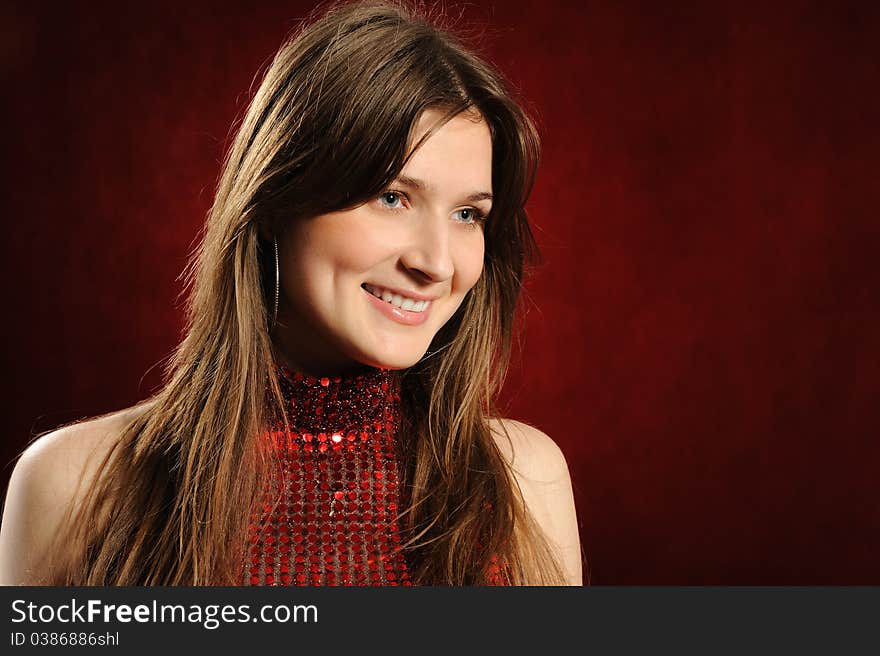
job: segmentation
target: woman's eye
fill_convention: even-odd
[[[459,216],[459,220],[464,223],[474,223],[482,220],[486,217],[481,212],[475,208],[463,208],[453,213]]]
[[[387,191],[380,194],[379,199],[380,203],[386,207],[393,209],[397,209],[402,206],[402,196],[397,192],[391,191]]]

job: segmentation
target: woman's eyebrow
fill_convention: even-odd
[[[421,191],[427,191],[430,186],[424,181],[404,175],[398,175],[393,182]],[[493,196],[491,192],[482,191],[480,192],[474,192],[465,197],[465,200],[469,202],[476,202],[484,200],[492,200]]]

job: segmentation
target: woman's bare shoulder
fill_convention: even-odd
[[[30,444],[20,456],[10,480],[10,488],[13,479],[38,478],[28,484],[50,484],[57,491],[59,485],[78,481],[81,474],[97,467],[119,438],[125,426],[143,411],[142,405],[126,409],[70,424],[41,436]]]
[[[562,566],[568,585],[582,585],[582,555],[572,485],[567,462],[561,449],[547,434],[537,428],[516,420],[499,418],[490,420],[490,427],[500,451],[509,464],[521,491],[524,503],[556,552]]]
[[[0,585],[26,584],[39,581],[38,573],[33,571],[33,564],[48,546],[66,512],[80,502],[94,479],[100,465],[120,436],[124,427],[142,411],[144,406],[140,405],[69,425],[38,437],[21,453],[11,474],[6,492],[0,535]]]
[[[489,421],[495,441],[505,458],[516,471],[517,475],[535,481],[551,482],[568,476],[567,462],[562,451],[555,441],[538,428],[516,420],[505,418],[494,418]]]

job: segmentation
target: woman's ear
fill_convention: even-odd
[[[277,235],[275,231],[268,221],[263,221],[259,223],[258,230],[259,237],[263,240],[267,242],[272,242],[274,237]]]

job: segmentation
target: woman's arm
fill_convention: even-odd
[[[79,504],[94,479],[98,466],[127,418],[127,410],[91,420],[64,427],[37,439],[21,455],[11,475],[7,489],[0,531],[0,585],[45,585],[46,572],[38,571],[38,567],[71,504]]]
[[[492,422],[496,440],[502,452],[510,463],[521,489],[526,506],[547,537],[561,564],[567,585],[583,585],[582,556],[571,479],[565,458],[557,444],[548,436],[538,429],[514,420],[504,419],[503,423],[511,437],[508,442],[496,419]]]

